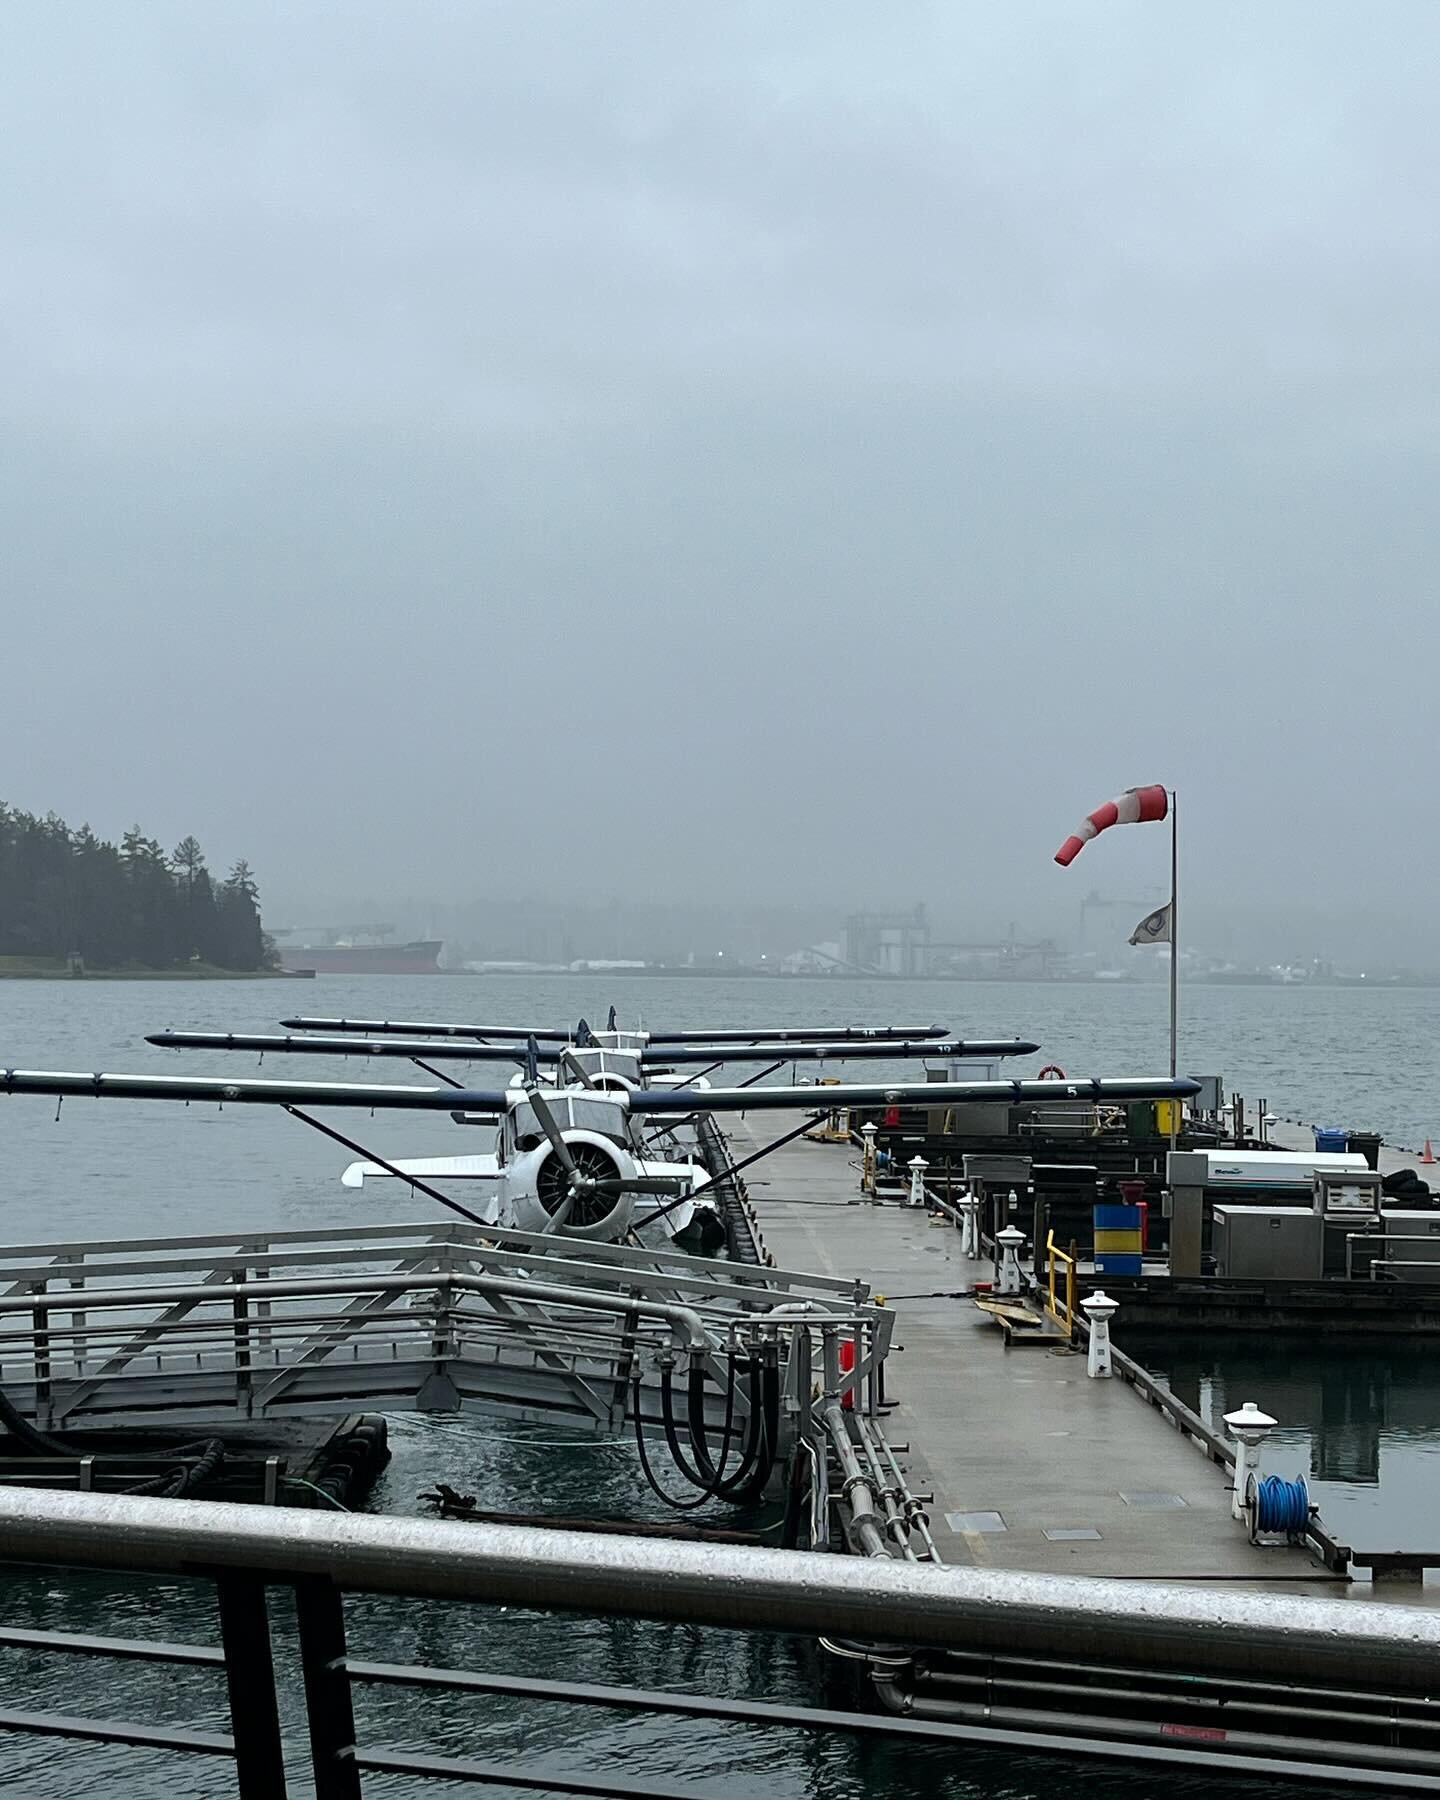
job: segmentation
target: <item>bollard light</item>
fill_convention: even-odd
[[[1247,1400],[1239,1409],[1223,1415],[1223,1421],[1236,1445],[1234,1484],[1232,1492],[1232,1517],[1242,1521],[1245,1516],[1244,1507],[1249,1478],[1258,1475],[1260,1446],[1279,1421],[1257,1407],[1253,1401]]]
[[[861,1193],[873,1201],[876,1193],[877,1159],[876,1143],[877,1127],[873,1121],[868,1121],[861,1128],[862,1148]]]
[[[978,1261],[981,1256],[980,1234],[978,1221],[982,1202],[979,1196],[968,1190],[955,1202],[963,1217],[961,1255]]]
[[[1020,1295],[1023,1291],[1022,1274],[1019,1261],[1019,1252],[1025,1241],[1025,1234],[1014,1225],[1007,1225],[996,1234],[995,1242],[1001,1253],[1001,1261],[998,1273],[998,1292],[1002,1295]]]
[[[1090,1328],[1087,1358],[1087,1375],[1091,1378],[1107,1378],[1113,1375],[1110,1335],[1110,1321],[1119,1309],[1119,1302],[1099,1289],[1080,1303],[1090,1323]]]
[[[929,1165],[927,1160],[918,1153],[907,1165],[911,1172],[911,1178],[908,1204],[914,1208],[924,1208],[926,1201],[924,1182],[924,1174]]]

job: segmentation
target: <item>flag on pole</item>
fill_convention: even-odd
[[[1168,792],[1164,785],[1156,784],[1127,790],[1088,815],[1076,834],[1070,836],[1056,853],[1054,860],[1063,867],[1068,867],[1086,844],[1110,826],[1121,823],[1161,821],[1168,815]]]
[[[1171,904],[1167,903],[1146,916],[1136,927],[1128,941],[1132,945],[1171,944]]]

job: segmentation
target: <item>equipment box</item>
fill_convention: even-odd
[[[1323,1222],[1311,1207],[1224,1205],[1213,1208],[1212,1248],[1218,1276],[1239,1279],[1318,1281],[1323,1273]]]

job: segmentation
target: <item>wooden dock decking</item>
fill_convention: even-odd
[[[760,1164],[750,1191],[767,1247],[781,1267],[866,1280],[897,1313],[896,1345],[887,1365],[888,1437],[910,1446],[905,1459],[913,1489],[933,1494],[931,1528],[946,1561],[1016,1569],[1263,1587],[1282,1580],[1287,1592],[1370,1593],[1335,1581],[1306,1550],[1251,1546],[1243,1526],[1231,1518],[1227,1474],[1172,1428],[1122,1380],[1089,1380],[1083,1355],[1060,1344],[1007,1350],[1001,1331],[962,1291],[993,1275],[992,1265],[960,1256],[960,1233],[949,1223],[892,1203],[858,1206],[858,1156],[852,1147],[798,1140]],[[738,1118],[728,1127],[737,1155],[779,1134],[784,1120],[768,1113],[760,1121]]]

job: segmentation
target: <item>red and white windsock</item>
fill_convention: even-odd
[[[1159,821],[1164,819],[1168,812],[1168,792],[1163,784],[1130,789],[1098,808],[1087,817],[1076,834],[1069,837],[1055,854],[1055,862],[1067,868],[1086,844],[1101,832],[1116,824]]]

